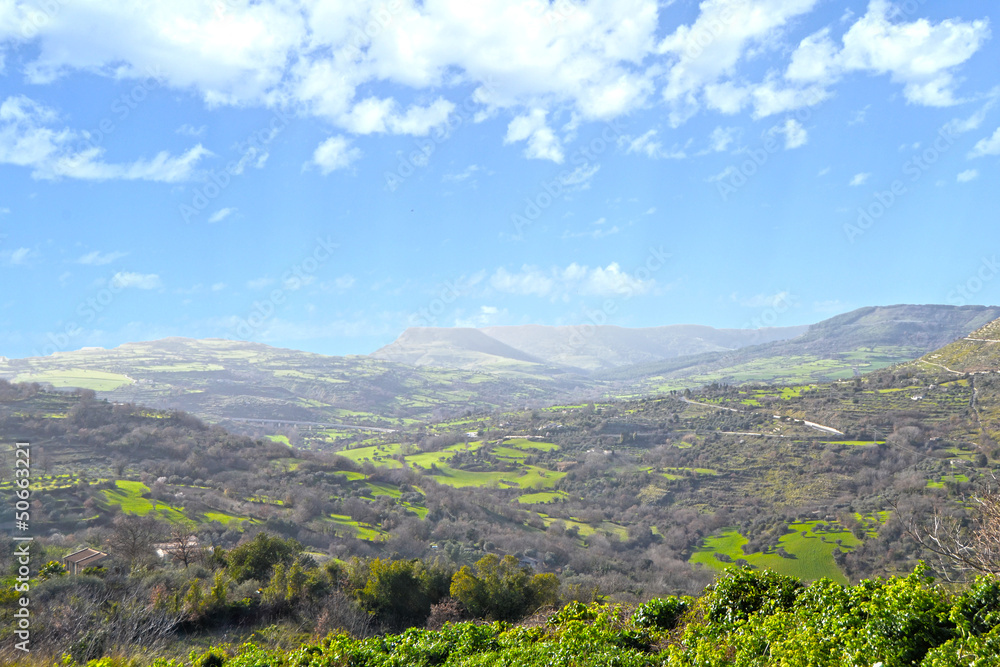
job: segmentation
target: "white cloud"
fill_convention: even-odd
[[[641,279],[622,271],[619,265],[613,262],[605,267],[598,266],[593,268],[573,263],[563,269],[553,268],[548,270],[526,265],[520,271],[512,273],[503,268],[498,269],[490,278],[489,283],[492,288],[500,292],[565,300],[571,296],[632,296],[651,292],[656,286],[655,279]]]
[[[220,209],[211,215],[208,219],[208,223],[217,223],[227,218],[236,212],[238,209],[230,207],[227,207]]]
[[[956,118],[945,125],[946,132],[953,134],[961,134],[979,129],[987,114],[996,104],[1000,95],[1000,88],[996,88],[988,94],[989,100],[979,109],[969,117],[964,119]]]
[[[590,188],[590,183],[600,170],[600,164],[595,164],[591,165],[585,164],[578,167],[571,172],[565,175],[560,177],[560,182],[567,191],[585,190]]]
[[[986,156],[1000,155],[1000,127],[992,136],[981,140],[977,143],[969,154],[969,158],[976,158]]]
[[[11,251],[6,252],[8,262],[13,265],[22,265],[26,263],[32,252],[28,247],[21,247]]]
[[[626,135],[620,137],[618,143],[624,147],[627,153],[638,153],[643,154],[652,159],[683,159],[687,157],[685,150],[675,145],[669,150],[664,150],[661,142],[656,139],[659,131],[652,129],[636,138]]]
[[[321,172],[325,175],[335,170],[347,168],[362,156],[361,150],[356,147],[351,147],[351,142],[345,136],[333,136],[321,143],[315,150],[312,163],[319,167]]]
[[[934,24],[925,19],[898,23],[892,22],[897,9],[887,0],[871,0],[866,14],[855,22],[843,37],[841,46],[831,38],[829,29],[824,29],[802,40],[792,57],[785,76],[789,81],[801,84],[817,83],[825,86],[834,83],[849,72],[865,72],[890,76],[891,80],[904,86],[904,96],[910,103],[931,106],[949,106],[956,103],[954,69],[969,59],[991,35],[987,20],[966,22],[950,19]]]
[[[527,146],[524,153],[526,157],[536,159],[546,159],[558,163],[562,163],[564,159],[564,154],[559,140],[546,122],[546,110],[535,108],[528,114],[517,116],[509,123],[507,133],[504,139],[505,144],[527,141]]]
[[[501,116],[508,125],[505,143],[523,142],[526,157],[561,162],[579,124],[625,116],[658,102],[666,105],[670,124],[676,127],[706,107],[731,115],[751,106],[757,119],[817,104],[831,96],[827,88],[850,71],[889,74],[913,103],[943,105],[955,102],[956,69],[976,52],[990,33],[987,21],[899,21],[886,0],[874,0],[839,40],[829,28],[803,39],[784,69],[786,30],[821,4],[819,0],[700,0],[694,20],[675,28],[673,0],[569,0],[553,3],[530,0],[321,2],[314,0],[215,3],[189,0],[145,4],[118,0],[73,0],[53,12],[24,51],[23,75],[32,83],[44,83],[78,72],[199,94],[209,107],[224,105],[280,108],[293,115],[323,119],[333,135],[399,134],[421,136],[439,128],[447,132],[457,110],[465,123]],[[174,182],[188,179],[196,162],[209,153],[199,145],[178,156],[164,153],[152,159],[119,165],[104,164],[102,150],[72,150],[83,134],[57,127],[55,118],[37,119],[13,135],[19,142],[18,164],[34,169],[37,178],[141,179]],[[326,141],[312,160],[325,173],[346,167],[362,156],[359,149]],[[20,38],[22,27],[30,27],[28,1],[7,2],[0,11],[0,37]],[[754,68],[766,72],[762,81],[748,82],[740,67],[764,55],[781,58],[780,69]],[[679,156],[678,150],[654,149],[659,140],[650,137],[644,155]],[[176,133],[198,137],[204,128],[183,124]],[[267,158],[266,152],[252,157],[259,168]],[[728,145],[721,136],[711,146]]]
[[[772,127],[769,132],[774,135],[780,135],[784,136],[786,150],[798,148],[806,144],[808,140],[808,132],[796,119],[788,118],[784,124]]]
[[[957,174],[957,181],[961,183],[965,183],[974,180],[979,177],[979,172],[975,169],[970,169]]]
[[[863,185],[869,180],[871,174],[863,172],[862,173],[858,173],[853,177],[849,183],[849,185],[855,187]]]
[[[713,152],[725,152],[736,139],[740,132],[739,128],[731,127],[724,128],[720,126],[714,129],[709,138],[709,150]]]
[[[700,14],[692,24],[681,26],[662,40],[658,48],[659,52],[671,56],[673,61],[667,74],[667,83],[663,91],[663,98],[671,108],[670,121],[676,127],[696,113],[701,105],[699,94],[706,87],[734,74],[736,66],[749,49],[773,40],[777,32],[790,20],[813,9],[818,0],[760,0],[751,3],[744,0],[704,0],[700,5]],[[715,90],[717,105],[719,92]]]
[[[482,169],[473,163],[460,172],[445,174],[442,178],[442,182],[460,182],[469,179],[477,172]]]
[[[157,289],[163,285],[158,274],[142,274],[131,272],[118,272],[111,278],[111,284],[117,288],[133,288],[145,290]]]
[[[226,283],[222,282],[216,282],[218,283],[214,283],[211,287],[211,290],[216,292],[224,290],[227,286]]]
[[[172,183],[190,180],[198,161],[212,153],[199,144],[179,156],[173,156],[164,150],[150,160],[140,159],[130,163],[113,164],[102,161],[104,148],[87,144],[89,138],[84,134],[66,128],[54,129],[58,114],[54,111],[22,95],[9,97],[0,105],[0,164],[10,164],[32,168],[32,177],[51,181],[63,177],[87,180],[143,180]]]
[[[121,252],[114,252],[102,253],[98,251],[93,251],[80,257],[77,262],[81,264],[88,265],[100,266],[109,264],[120,258],[124,257],[129,253]]]
[[[207,128],[206,124],[198,127],[188,124],[184,124],[174,131],[180,135],[195,137],[199,137],[204,133]]]

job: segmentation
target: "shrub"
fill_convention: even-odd
[[[663,598],[655,598],[639,606],[632,616],[632,620],[637,626],[664,630],[670,630],[675,627],[680,617],[691,607],[690,600],[674,596]]]

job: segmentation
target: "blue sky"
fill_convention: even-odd
[[[410,327],[604,323],[633,327],[685,323],[730,327],[803,325],[861,306],[900,303],[999,303],[1000,48],[994,34],[1000,10],[988,1],[719,0],[387,1],[366,2],[182,0],[152,4],[114,0],[0,1],[0,356],[17,357],[172,336],[237,338],[331,354],[368,353]]]

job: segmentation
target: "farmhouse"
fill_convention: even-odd
[[[85,568],[94,566],[105,559],[109,557],[109,554],[90,548],[82,548],[67,555],[63,558],[63,562],[69,573],[75,575],[81,573]]]

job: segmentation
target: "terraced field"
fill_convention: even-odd
[[[765,568],[806,581],[813,581],[825,577],[844,584],[849,583],[832,556],[835,550],[849,551],[861,543],[851,532],[841,527],[835,522],[808,521],[791,523],[788,527],[791,532],[781,537],[778,544],[793,558],[782,557],[776,553],[744,553],[742,547],[750,541],[736,530],[727,530],[705,540],[702,546],[695,551],[688,561],[720,571],[732,566],[734,562],[742,560],[757,568]],[[721,554],[730,560],[720,560],[715,554]]]

